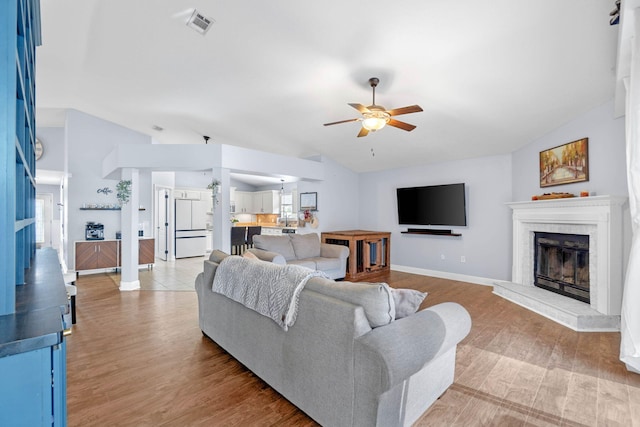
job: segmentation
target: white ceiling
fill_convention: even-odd
[[[210,143],[223,143],[299,157],[325,155],[355,171],[364,172],[464,158],[509,153],[592,108],[613,99],[618,26],[609,26],[609,13],[614,7],[614,0],[466,0],[346,1],[330,0],[309,2],[289,0],[212,2],[203,0],[41,0],[43,44],[37,51],[38,126],[60,126],[65,108],[77,109],[150,135],[160,143],[204,143],[202,135],[211,136]],[[419,103],[424,112],[397,117],[418,127],[410,133],[391,127],[358,139],[358,122],[323,127],[323,123],[358,117],[359,113],[346,103],[371,104],[371,90],[367,81],[372,76],[380,78],[375,101],[389,109]],[[194,8],[217,21],[204,37],[184,25]],[[165,129],[161,132],[151,129],[155,124]]]

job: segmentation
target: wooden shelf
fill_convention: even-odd
[[[122,209],[120,208],[82,208],[81,206],[80,210],[99,210],[103,211],[104,210],[119,211]],[[137,210],[141,211],[145,211],[146,209],[147,208],[144,208],[140,209]]]

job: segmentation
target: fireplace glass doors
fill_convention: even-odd
[[[590,302],[589,293],[589,236],[583,235],[534,232],[534,240],[535,254],[534,285],[541,288],[554,292],[588,303]]]

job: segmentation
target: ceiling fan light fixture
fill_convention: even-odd
[[[363,114],[364,118],[362,121],[362,126],[369,131],[374,132],[383,128],[384,128],[390,119],[390,115],[383,111],[371,111],[373,112]]]

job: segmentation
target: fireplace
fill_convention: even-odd
[[[583,302],[590,303],[589,294],[590,290],[589,275],[589,235],[539,232],[534,232],[534,286],[548,290]]]
[[[498,281],[494,283],[494,293],[573,329],[580,331],[619,331],[623,283],[623,266],[628,256],[628,249],[623,246],[623,224],[628,224],[622,212],[628,198],[615,196],[593,196],[563,199],[516,202],[506,204],[513,210],[513,252],[511,281]],[[552,257],[539,266],[535,263],[545,250]],[[571,243],[566,243],[565,235],[584,236]],[[535,236],[542,236],[542,247],[538,248]],[[553,240],[561,242],[556,249],[551,249]],[[576,263],[567,264],[570,259]]]

